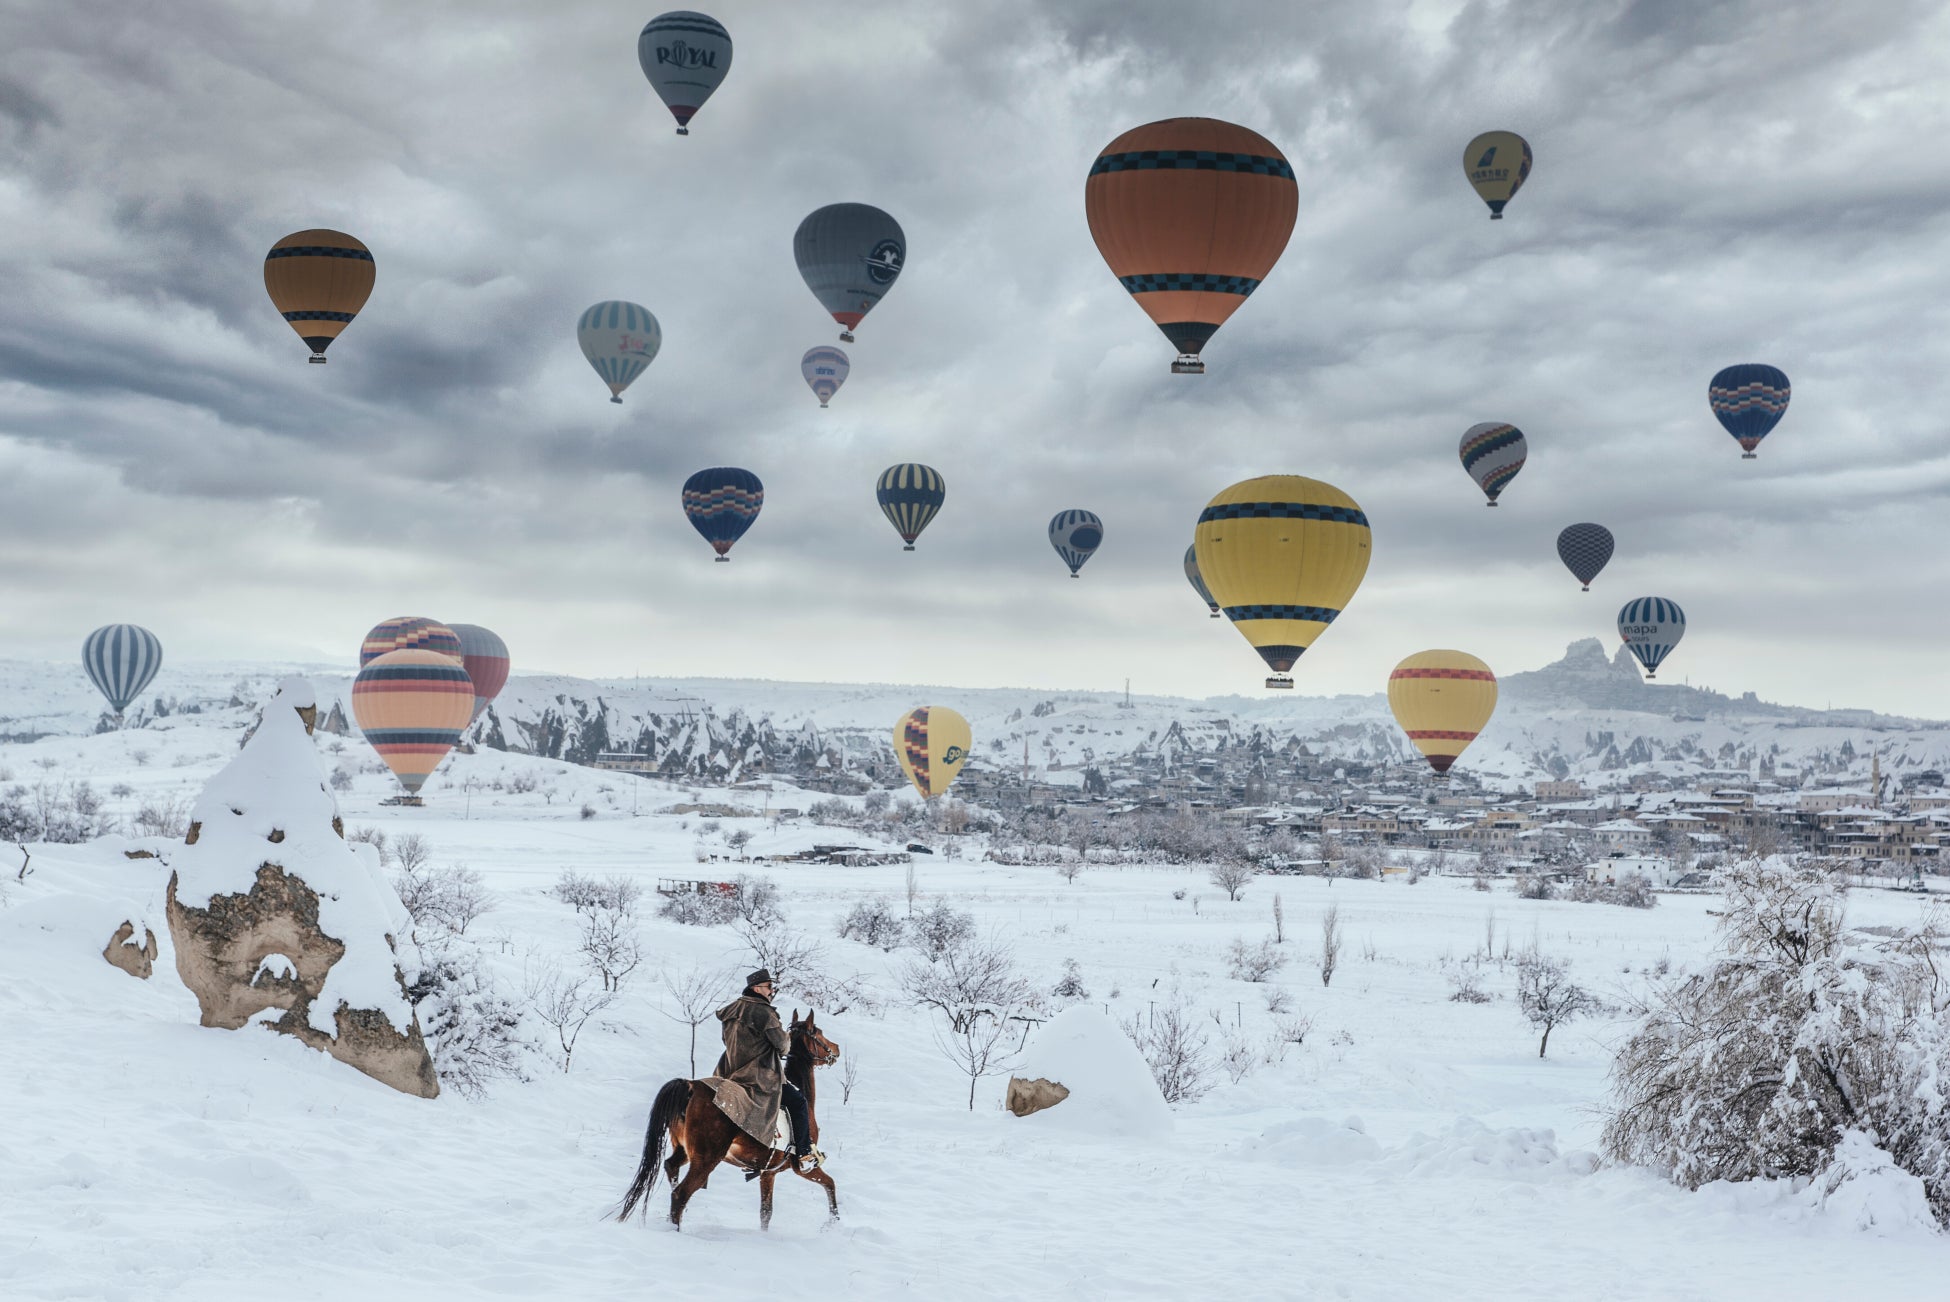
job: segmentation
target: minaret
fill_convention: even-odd
[[[1882,781],[1880,770],[1878,749],[1872,756],[1872,772],[1871,776],[1872,794],[1872,806],[1879,810],[1882,806]]]

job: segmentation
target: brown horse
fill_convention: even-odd
[[[784,1168],[825,1188],[831,1217],[838,1217],[836,1185],[820,1167],[805,1165],[761,1144],[739,1130],[717,1106],[711,1090],[679,1077],[666,1083],[656,1095],[649,1120],[642,1157],[634,1179],[615,1217],[624,1222],[653,1187],[659,1165],[673,1187],[669,1219],[680,1228],[683,1211],[694,1193],[705,1186],[713,1169],[728,1158],[757,1177],[760,1187],[761,1228],[769,1228],[776,1175]],[[784,1064],[784,1077],[804,1093],[808,1114],[809,1142],[816,1147],[819,1134],[817,1118],[815,1068],[830,1065],[839,1058],[840,1048],[821,1033],[810,1009],[802,1022],[795,1009],[790,1026],[790,1045]],[[665,1161],[662,1150],[666,1133],[671,1141],[671,1156]],[[678,1174],[688,1160],[690,1168],[680,1183]]]

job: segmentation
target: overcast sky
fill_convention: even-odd
[[[737,44],[731,75],[683,139],[637,69],[634,38],[655,4],[11,1],[0,9],[0,656],[69,657],[97,624],[139,621],[177,658],[351,660],[368,625],[408,612],[495,627],[522,669],[1004,685],[1257,693],[1264,666],[1227,623],[1210,621],[1178,569],[1198,509],[1224,485],[1257,473],[1305,473],[1347,490],[1372,518],[1374,557],[1363,589],[1295,671],[1304,692],[1375,691],[1404,654],[1453,645],[1508,673],[1548,662],[1641,594],[1678,600],[1691,622],[1666,676],[1786,701],[1950,716],[1946,302],[1950,302],[1950,13],[1941,4],[1678,0],[1198,4],[1098,0],[811,4],[710,0]],[[1296,167],[1300,218],[1282,262],[1208,347],[1205,377],[1168,375],[1171,348],[1102,264],[1083,218],[1084,175],[1102,145],[1133,125],[1176,115],[1220,116],[1266,134]],[[906,269],[858,334],[850,382],[823,412],[797,373],[802,351],[837,334],[793,267],[791,234],[806,211],[846,199],[885,207],[908,233]],[[375,252],[378,288],[320,367],[264,295],[261,256],[283,234],[315,225],[351,231]],[[643,302],[663,323],[663,352],[617,407],[574,344],[578,312],[606,297]],[[1770,361],[1793,378],[1792,410],[1750,463],[1707,410],[1708,377],[1735,361]],[[682,479],[713,463],[748,466],[767,484],[764,514],[723,566],[679,511]],[[1461,176],[1463,143],[1492,127],[1525,134],[1537,157],[1530,182],[1496,224]],[[948,504],[910,555],[873,503],[876,473],[911,459],[944,473]],[[1456,460],[1461,431],[1489,419],[1524,428],[1531,460],[1492,513]],[[1606,522],[1620,551],[1587,596],[1554,556],[1560,527]],[[1068,506],[1100,513],[1107,542],[1074,582],[1043,531]]]

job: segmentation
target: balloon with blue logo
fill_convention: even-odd
[[[722,82],[732,62],[732,41],[726,29],[714,18],[692,11],[672,11],[651,19],[641,31],[638,43],[638,60],[647,79],[677,121],[677,135],[689,135],[689,122]]]
[[[1496,507],[1498,497],[1520,471],[1527,458],[1527,440],[1518,428],[1507,423],[1485,422],[1470,427],[1462,437],[1459,453],[1463,467],[1486,495],[1490,507]]]
[[[841,342],[854,342],[852,331],[890,289],[905,265],[907,253],[903,230],[891,215],[869,204],[841,203],[818,208],[801,222],[794,236],[794,255],[801,276],[820,303],[842,327]]]
[[[1103,542],[1103,523],[1097,515],[1087,510],[1072,509],[1059,512],[1050,523],[1048,533],[1050,543],[1069,568],[1073,579],[1079,577],[1078,572]]]
[[[657,319],[644,307],[627,301],[613,300],[596,304],[582,313],[577,326],[577,339],[584,356],[610,390],[612,403],[622,403],[621,394],[636,380],[661,350],[661,330]]]
[[[682,506],[691,524],[713,547],[720,562],[728,562],[728,551],[748,530],[759,514],[764,498],[763,485],[756,475],[747,470],[728,467],[715,467],[696,472],[685,483],[682,490]]]
[[[1726,367],[1715,375],[1709,385],[1709,401],[1716,418],[1743,449],[1743,459],[1756,459],[1756,447],[1775,428],[1786,412],[1791,394],[1789,378],[1780,370],[1770,365],[1750,363]]]
[[[1618,617],[1618,631],[1627,648],[1646,670],[1648,678],[1655,678],[1657,670],[1684,635],[1686,624],[1684,613],[1676,603],[1664,598],[1644,597],[1626,603]]]
[[[132,624],[114,624],[97,629],[83,642],[83,665],[91,681],[106,698],[118,719],[153,679],[161,665],[162,653],[159,640],[148,630]]]
[[[830,400],[844,383],[850,371],[850,364],[846,353],[833,346],[819,346],[807,351],[802,358],[802,377],[819,399],[821,408],[826,408]]]
[[[1577,523],[1562,529],[1557,541],[1557,550],[1561,561],[1581,583],[1584,591],[1589,591],[1589,585],[1608,563],[1614,552],[1614,537],[1606,527],[1593,523]]]

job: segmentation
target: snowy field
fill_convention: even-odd
[[[578,916],[548,893],[559,874],[712,877],[757,870],[777,880],[790,923],[823,940],[828,970],[862,977],[887,1007],[821,1016],[844,1057],[820,1076],[819,1115],[842,1215],[830,1226],[817,1188],[786,1176],[770,1233],[759,1231],[756,1187],[723,1167],[673,1233],[660,1180],[648,1224],[605,1221],[635,1169],[651,1096],[665,1079],[689,1074],[686,1026],[671,1019],[659,972],[700,964],[742,973],[751,958],[730,929],[682,926],[643,910],[647,961],[582,1035],[569,1072],[543,1050],[481,1100],[407,1098],[279,1035],[200,1029],[195,999],[177,980],[162,918],[166,867],[122,852],[160,839],[33,847],[33,875],[7,885],[0,913],[0,1298],[843,1298],[1925,1298],[1945,1296],[1950,1241],[1915,1225],[1872,1228],[1784,1183],[1680,1189],[1643,1170],[1605,1168],[1594,1156],[1618,1011],[1559,1028],[1546,1059],[1514,1004],[1514,954],[1532,946],[1569,960],[1576,978],[1616,1009],[1661,965],[1695,962],[1711,946],[1713,898],[1665,896],[1651,912],[1476,892],[1464,879],[1368,882],[1259,877],[1232,903],[1195,868],[1092,868],[1068,883],[1051,871],[917,856],[918,908],[948,901],[1014,950],[1027,977],[1047,992],[1074,959],[1090,1001],[1127,1020],[1182,1002],[1201,1024],[1215,1060],[1232,1041],[1264,1049],[1276,1023],[1267,992],[1281,989],[1311,1029],[1235,1082],[1215,1062],[1211,1092],[1177,1109],[1171,1132],[1133,1142],[1080,1133],[1058,1110],[1023,1120],[1000,1108],[1007,1073],[980,1081],[970,1112],[967,1080],[940,1054],[927,1016],[900,1003],[894,955],[835,936],[835,922],[858,900],[883,895],[905,914],[905,869],[698,864],[742,827],[756,855],[859,835],[763,815],[817,798],[793,790],[694,793],[751,810],[745,819],[667,812],[693,791],[486,751],[456,758],[429,787],[427,809],[382,808],[389,782],[367,771],[339,798],[348,827],[424,834],[438,866],[464,864],[484,875],[494,906],[467,929],[510,994],[538,964],[576,962]],[[54,737],[0,748],[0,769],[18,783],[90,781],[114,814],[193,794],[234,752],[247,711],[172,718],[139,733]],[[153,980],[136,982],[100,959],[109,929],[131,910],[146,913],[164,946]],[[1285,914],[1284,966],[1268,984],[1228,977],[1227,946],[1270,936],[1276,892]],[[1920,903],[1900,894],[1856,891],[1849,905],[1856,926],[1912,922]],[[1338,904],[1347,944],[1331,986],[1318,976],[1319,917]],[[1452,1002],[1453,972],[1474,970],[1490,1002]],[[362,744],[318,737],[326,771]],[[714,1026],[703,1027],[700,1068],[716,1056]],[[858,1081],[843,1103],[839,1073],[850,1060]]]

